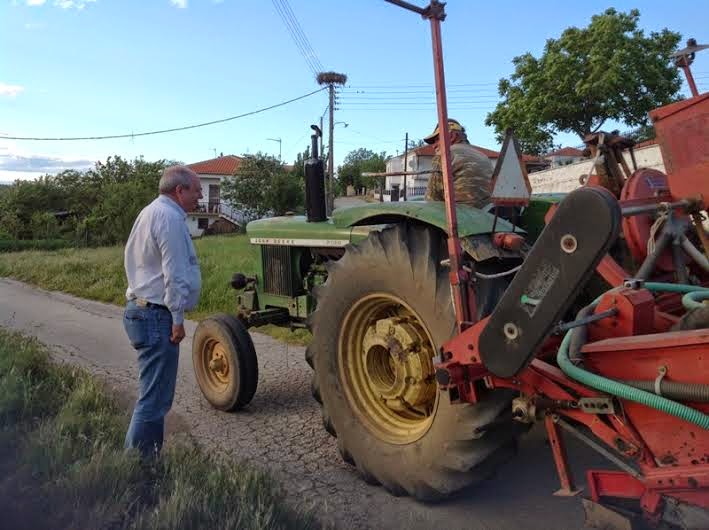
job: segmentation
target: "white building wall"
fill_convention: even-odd
[[[592,160],[585,160],[577,163],[541,171],[529,173],[529,179],[534,193],[564,193],[572,191],[581,186],[580,179],[582,175],[588,175],[592,165]],[[655,144],[636,150],[635,155],[636,161],[639,168],[650,168],[665,171],[661,153],[659,146]],[[629,167],[632,167],[632,160],[628,152],[624,155]]]
[[[550,160],[552,168],[556,168],[556,167],[568,165],[579,162],[584,160],[583,157],[571,156],[565,156],[556,155],[548,157],[548,160]]]
[[[200,178],[203,198],[202,201],[207,201],[209,197],[209,184],[215,185],[214,184],[220,185],[221,183],[222,177],[218,175],[200,175]]]
[[[209,199],[209,185],[220,185],[223,177],[219,175],[200,174],[201,189],[203,197],[200,201],[200,206],[205,206]],[[209,226],[218,219],[218,216],[211,216],[203,215],[201,216],[197,213],[189,213],[187,219],[187,223],[190,234],[193,237],[200,237],[204,234],[204,229],[198,229],[198,219],[201,217],[207,218]]]
[[[426,156],[409,155],[407,162],[407,170],[412,172],[432,170],[432,156]],[[421,174],[423,175],[407,176],[406,180],[407,188],[423,188],[427,187],[430,174]],[[388,160],[386,166],[386,172],[393,172],[402,171],[404,158],[402,155],[398,157],[394,157]],[[393,186],[398,185],[403,192],[404,176],[392,176],[385,178],[385,190],[391,190]],[[413,196],[423,195],[418,193]],[[384,199],[387,200],[386,194]]]
[[[199,229],[198,226],[197,216],[188,214],[186,221],[191,237],[195,238],[196,237],[201,237],[205,231],[203,229]]]

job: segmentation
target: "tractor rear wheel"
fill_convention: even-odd
[[[509,391],[488,392],[477,404],[451,404],[448,394],[439,391],[435,379],[433,360],[439,347],[455,334],[455,321],[447,270],[439,264],[446,254],[443,240],[434,229],[400,225],[382,232],[373,232],[366,241],[355,247],[349,247],[341,260],[331,263],[327,283],[317,291],[317,308],[311,319],[313,339],[306,358],[314,369],[313,394],[323,407],[323,418],[326,429],[337,438],[340,452],[345,461],[355,465],[368,482],[381,484],[393,494],[409,494],[421,500],[437,500],[491,475],[496,467],[510,458],[516,447],[515,438],[520,432],[519,423],[494,421],[510,411],[512,395]],[[478,286],[478,306],[491,309],[504,290],[497,279]],[[492,423],[488,429],[475,430]]]
[[[252,399],[256,390],[258,378],[258,367],[255,349],[247,329],[236,317],[225,314],[217,314],[200,322],[194,334],[192,352],[194,369],[198,384],[203,394],[212,406],[222,411],[235,411],[247,405]]]

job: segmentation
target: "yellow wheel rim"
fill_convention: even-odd
[[[231,371],[231,366],[229,356],[225,347],[221,342],[215,339],[209,339],[204,342],[201,350],[202,370],[205,375],[207,384],[215,391],[222,392],[226,390],[230,381]]]
[[[389,443],[404,444],[413,442],[422,437],[431,425],[438,395],[433,364],[435,350],[429,333],[419,316],[401,299],[387,293],[373,293],[357,301],[345,315],[338,340],[338,364],[339,374],[349,403],[361,422],[378,438]]]

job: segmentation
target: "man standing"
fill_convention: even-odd
[[[451,144],[450,150],[455,196],[456,203],[469,205],[478,208],[485,206],[489,201],[493,167],[491,161],[482,153],[469,144],[465,130],[457,120],[448,119],[448,132]],[[425,200],[444,201],[444,195],[441,164],[439,151],[440,147],[438,125],[432,134],[424,139],[425,143],[433,144],[436,148],[436,154],[432,161],[432,173],[425,196]]]
[[[159,183],[159,196],[141,211],[134,224],[125,248],[124,264],[128,281],[127,300],[123,322],[128,338],[138,354],[139,376],[139,393],[125,441],[126,448],[137,448],[144,457],[157,456],[162,446],[164,433],[164,419],[171,407],[174,396],[180,343],[184,336],[184,312],[197,304],[201,286],[201,275],[195,251],[185,220],[187,211],[194,211],[202,197],[200,180],[197,174],[185,166],[173,166],[165,169]]]

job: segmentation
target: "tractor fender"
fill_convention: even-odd
[[[445,233],[447,232],[447,222],[444,202],[430,201],[413,201],[409,202],[396,202],[376,203],[339,209],[334,210],[332,219],[336,227],[341,228],[374,225],[394,224],[409,220],[414,220],[437,228]],[[457,213],[458,229],[459,237],[463,238],[478,235],[491,233],[495,224],[494,215],[470,206],[460,204],[456,206]],[[512,231],[514,225],[499,217],[495,226],[495,231],[499,232]],[[523,233],[518,227],[516,232]]]

